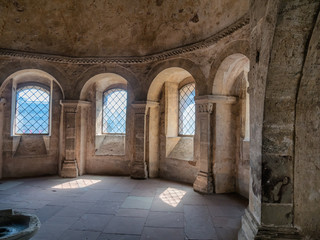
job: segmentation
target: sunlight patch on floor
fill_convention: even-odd
[[[63,183],[52,187],[52,188],[57,189],[73,189],[84,188],[100,182],[101,182],[101,180],[85,179],[76,179],[78,180],[74,180],[66,182]]]
[[[159,198],[164,202],[169,205],[173,207],[176,207],[180,202],[186,193],[186,191],[181,190],[169,187],[163,192],[159,195]]]

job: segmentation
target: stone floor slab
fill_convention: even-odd
[[[172,228],[183,228],[184,224],[184,218],[183,213],[171,212],[150,212],[150,213],[147,219],[145,226],[153,227]]]
[[[184,240],[185,238],[183,228],[159,228],[145,227],[142,234],[141,239],[142,240]]]
[[[142,209],[150,209],[153,199],[153,197],[144,197],[132,196],[128,196],[125,200],[121,206],[121,208],[125,208]]]
[[[81,218],[70,227],[70,229],[74,230],[78,230],[95,231],[103,231],[103,230],[111,219],[112,219],[113,216],[112,215],[92,214],[84,214]]]
[[[140,235],[142,232],[145,223],[145,219],[143,218],[129,217],[114,217],[103,231],[104,233],[108,233],[127,234],[133,234]]]

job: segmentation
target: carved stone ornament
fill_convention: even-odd
[[[4,98],[0,98],[0,106],[4,105],[6,103],[6,99]]]
[[[213,103],[205,103],[201,104],[197,104],[197,108],[199,113],[206,113],[211,114],[213,110]]]

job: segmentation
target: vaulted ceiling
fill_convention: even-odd
[[[0,1],[0,48],[10,49],[41,53],[45,53],[72,56],[141,56],[160,52],[199,41],[211,36],[239,19],[249,10],[249,0],[66,0],[52,0],[48,1],[26,0],[12,0],[10,1]]]

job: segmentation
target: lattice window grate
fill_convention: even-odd
[[[195,85],[193,82],[182,87],[179,91],[179,134],[182,135],[194,135],[195,129],[195,103],[194,99],[195,95]]]
[[[114,89],[110,89],[104,93],[103,108],[103,133],[116,133],[125,134],[126,130],[126,120],[127,98],[127,93],[125,90],[118,88]]]
[[[26,86],[24,87],[18,88],[16,96],[16,101],[15,124],[15,134],[49,134],[49,125],[50,103],[50,95],[49,91],[39,86]]]

